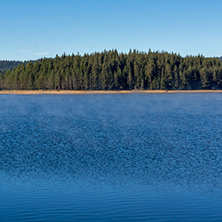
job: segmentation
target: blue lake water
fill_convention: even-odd
[[[90,95],[0,95],[0,221],[222,221],[222,94],[214,93],[196,94],[144,94]]]

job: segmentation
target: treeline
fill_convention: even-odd
[[[25,62],[19,61],[15,61],[1,60],[0,63],[0,73],[3,73],[7,71],[8,70],[12,70],[18,66],[19,65],[23,64],[25,65],[31,61],[23,61]],[[36,61],[32,61],[30,62],[34,62]]]
[[[190,56],[182,57],[178,54],[174,53],[160,52],[139,52],[135,50],[131,50],[126,54],[117,52],[116,49],[111,51],[104,51],[101,53],[85,54],[82,56],[78,54],[67,55],[63,54],[61,57],[57,56],[49,59],[44,58],[34,63],[30,62],[25,65],[24,64],[18,65],[18,67],[8,71],[0,77],[0,88],[8,90],[33,90],[37,89],[50,90],[122,90],[141,89],[160,90],[207,89],[222,89],[222,62],[217,58],[206,58],[203,56]]]

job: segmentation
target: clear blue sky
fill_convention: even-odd
[[[155,50],[180,53],[182,56],[203,54],[205,56],[222,56],[222,0],[37,0],[6,0],[1,2],[0,13],[0,60],[25,60],[36,59],[42,57],[55,57],[56,54],[60,55],[64,53],[70,54],[79,52],[81,54],[112,49],[116,49],[120,52],[128,52],[130,48],[142,51]]]

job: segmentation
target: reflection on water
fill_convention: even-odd
[[[113,95],[0,95],[0,105],[0,216],[3,221],[86,221],[172,221],[185,220],[204,221],[222,220],[222,160],[221,144],[222,126],[222,99],[221,94],[149,94]]]

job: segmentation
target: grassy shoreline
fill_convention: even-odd
[[[137,93],[150,94],[159,93],[157,94],[182,93],[222,93],[222,90],[94,90],[96,91],[90,90],[86,91],[82,90],[75,90],[77,91],[71,90],[59,90],[61,91],[53,90],[0,90],[0,94],[17,94],[26,95],[24,94],[30,95],[35,94],[39,95],[44,94],[87,94],[133,94]]]

